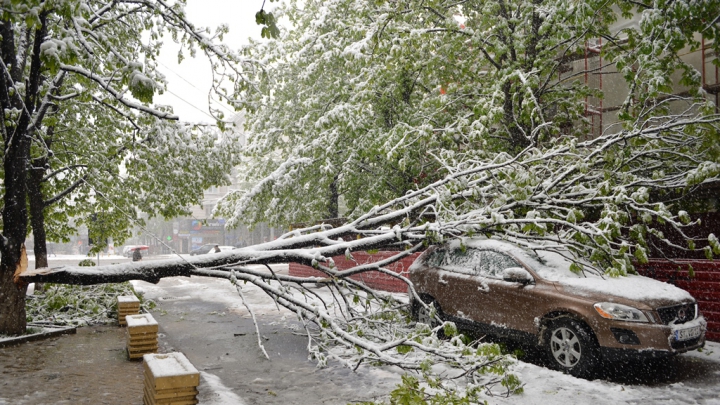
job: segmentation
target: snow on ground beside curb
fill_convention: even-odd
[[[235,394],[220,381],[220,378],[212,374],[205,372],[200,372],[200,375],[207,384],[213,393],[209,399],[205,397],[203,403],[207,405],[244,405],[245,403],[240,397]]]
[[[562,373],[520,361],[515,371],[524,384],[524,393],[505,399],[496,397],[489,399],[491,404],[537,405],[552,403],[575,404],[579,405],[622,404],[693,404],[700,403],[688,396],[684,389],[680,389],[673,384],[663,387],[654,387],[622,385],[602,380],[596,380],[590,381],[573,377]]]

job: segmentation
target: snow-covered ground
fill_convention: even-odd
[[[524,405],[554,403],[588,405],[617,404],[687,404],[720,405],[720,343],[708,342],[704,350],[688,353],[664,362],[655,362],[647,367],[636,365],[615,365],[605,372],[604,378],[591,381],[580,379],[527,362],[518,362],[513,371],[524,383],[524,393],[506,398],[497,395],[486,398],[490,404],[503,404]],[[137,290],[145,292],[150,297],[172,296],[174,300],[193,301],[211,301],[224,304],[230,312],[247,315],[247,311],[240,298],[229,283],[224,279],[178,278],[171,289],[162,282],[157,285],[140,282],[134,283]],[[292,326],[287,320],[295,317],[287,311],[276,307],[275,303],[259,290],[248,285],[243,287],[245,298],[251,305],[256,315],[265,322],[276,322],[281,325]],[[222,381],[210,372],[203,372],[203,380],[215,393],[212,403],[216,405],[224,404],[251,403],[243,399],[243,392],[233,392],[230,382]],[[376,386],[386,385],[388,393],[394,386],[387,382],[398,381],[401,371],[386,367],[373,369],[369,366],[357,370],[366,378],[376,379]],[[365,398],[366,388],[358,384],[356,391],[357,397],[344,397],[336,403],[345,404],[359,398]],[[344,373],[341,366],[330,364],[329,369]],[[182,297],[176,294],[182,290]]]

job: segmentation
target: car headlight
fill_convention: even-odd
[[[650,322],[643,312],[635,308],[621,304],[606,302],[594,304],[594,307],[598,314],[604,318],[609,319],[633,322]]]

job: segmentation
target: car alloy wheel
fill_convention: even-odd
[[[548,330],[545,341],[550,355],[550,359],[555,367],[561,370],[577,377],[586,377],[590,376],[597,363],[599,357],[597,344],[593,336],[580,321],[570,318],[561,318],[552,322],[548,326]]]
[[[427,304],[428,308],[418,303],[417,306],[417,313],[416,318],[417,322],[426,324],[432,327],[438,326],[438,321],[432,316],[432,312],[437,313],[437,309],[434,311],[432,311],[432,308],[437,308],[437,304],[433,301]]]
[[[566,327],[562,327],[554,330],[551,336],[550,343],[551,352],[556,361],[566,368],[572,368],[578,363],[582,355],[582,348],[578,337],[573,331]]]
[[[429,326],[433,329],[439,325],[444,318],[442,310],[437,302],[432,298],[427,296],[422,298],[426,304],[427,308],[417,301],[412,300],[411,313],[412,317],[416,322],[425,324]],[[443,329],[437,330],[437,337],[443,339],[446,337]],[[433,312],[436,316],[432,316]]]

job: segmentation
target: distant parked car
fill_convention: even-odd
[[[216,245],[217,244],[205,244],[195,249],[191,250],[190,254],[191,256],[205,254],[212,251]]]
[[[574,272],[570,270],[572,262],[567,252],[554,252],[538,249],[528,250],[507,242],[489,239],[467,239],[462,244],[458,241],[428,249],[410,267],[410,278],[418,295],[431,309],[412,299],[411,307],[413,316],[418,322],[434,325],[434,312],[442,319],[456,322],[459,327],[472,328],[486,334],[538,346],[547,352],[548,358],[554,367],[577,376],[590,376],[601,360],[639,359],[668,356],[704,347],[707,322],[700,313],[695,299],[687,292],[670,284],[637,275],[615,278],[595,274],[590,271]]]
[[[123,248],[122,252],[122,256],[126,257],[130,257],[132,255],[132,251],[134,250],[135,245],[125,245]]]
[[[149,250],[149,246],[145,245],[125,245],[123,248],[122,255],[125,257],[132,257],[133,253],[136,249],[140,249],[142,251],[147,251]]]
[[[219,246],[220,251],[223,252],[224,252],[236,249],[236,247],[232,246]]]

